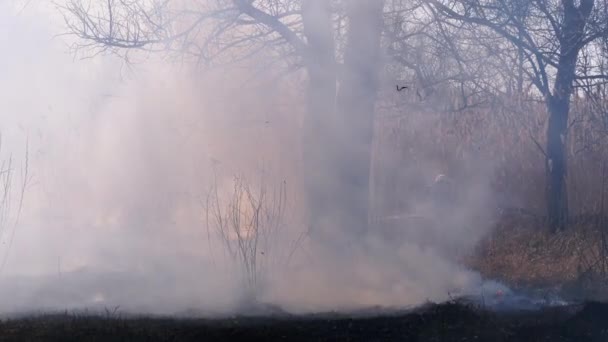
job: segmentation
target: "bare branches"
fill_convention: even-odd
[[[591,0],[582,1],[577,5],[572,1],[535,0],[531,1],[504,0],[488,1],[454,0],[424,0],[428,5],[438,10],[442,15],[444,20],[465,23],[477,28],[487,28],[501,37],[514,46],[525,51],[524,55],[530,69],[527,73],[540,92],[545,95],[550,94],[550,81],[555,75],[559,67],[560,57],[582,49],[608,32],[608,27],[604,4]]]
[[[274,30],[289,43],[290,43],[299,54],[303,55],[306,48],[304,42],[296,35],[297,34],[284,24],[277,18],[256,8],[252,5],[252,1],[244,0],[234,0],[237,7],[242,13],[246,14],[258,22],[264,24],[265,26]]]
[[[95,6],[89,1],[71,0],[64,6],[59,6],[63,11],[65,23],[69,32],[85,42],[81,47],[96,47],[101,49],[118,48],[142,48],[148,45],[159,43],[167,39],[167,23],[162,21],[161,14],[168,1],[160,4],[152,4],[148,7],[138,1],[118,0],[106,0],[104,6]]]
[[[71,48],[77,51],[85,51],[89,56],[104,53],[114,53],[126,58],[130,50],[159,51],[178,54],[182,57],[193,56],[200,62],[209,63],[231,50],[240,50],[239,54],[251,56],[264,50],[282,50],[284,46],[290,46],[299,57],[304,56],[305,44],[298,33],[301,29],[300,10],[290,1],[269,0],[255,4],[251,1],[223,0],[193,4],[177,4],[168,0],[104,0],[102,3],[90,0],[68,0],[67,4],[58,6],[63,14],[68,34],[77,37]]]
[[[232,190],[230,194],[221,193],[217,180],[213,183],[206,200],[205,207],[206,226],[209,239],[218,238],[224,246],[224,251],[228,253],[229,258],[243,269],[244,283],[249,293],[255,296],[261,277],[266,277],[273,267],[277,267],[290,260],[295,250],[302,242],[302,235],[298,238],[288,251],[279,251],[282,244],[289,244],[284,235],[287,197],[286,181],[281,182],[275,189],[270,190],[263,181],[255,190],[243,177],[235,176],[232,183]],[[280,252],[288,253],[285,260]]]
[[[72,47],[78,51],[84,50],[92,55],[109,52],[123,56],[127,55],[129,50],[136,50],[140,49],[164,51],[179,50],[183,48],[186,42],[194,39],[198,29],[208,21],[236,15],[231,8],[220,8],[199,12],[186,9],[178,12],[172,8],[169,0],[105,0],[103,6],[89,0],[69,0],[67,4],[58,6],[62,12],[67,29],[67,35],[72,35],[77,38]]]
[[[0,273],[3,271],[8,259],[9,253],[13,243],[16,231],[20,221],[23,209],[24,201],[27,189],[31,181],[32,177],[29,167],[29,136],[26,141],[24,156],[24,160],[20,170],[20,177],[17,189],[13,188],[15,183],[14,172],[15,172],[12,155],[1,162],[0,169],[0,239],[5,240],[1,242],[5,248],[0,263]],[[17,192],[17,207],[15,212],[13,212],[13,197],[15,189]]]

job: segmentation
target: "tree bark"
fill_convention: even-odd
[[[374,121],[374,112],[377,94],[379,72],[382,58],[380,43],[383,24],[382,10],[384,1],[376,0],[349,1],[347,11],[349,26],[344,58],[344,66],[337,98],[337,129],[336,133],[339,159],[335,162],[338,175],[339,192],[337,217],[340,227],[354,233],[361,233],[367,231],[369,223],[371,157]]]
[[[546,178],[547,213],[549,228],[554,232],[563,229],[568,219],[568,205],[566,189],[566,183],[567,161],[565,149],[567,130],[567,126],[569,107],[569,98],[550,96],[548,100],[549,118],[547,133]]]
[[[573,92],[573,84],[576,74],[576,65],[585,31],[586,24],[594,5],[594,0],[581,0],[577,7],[573,0],[561,0],[564,7],[564,16],[560,38],[560,53],[553,93],[547,96],[547,104],[549,115],[549,119],[547,131],[546,181],[547,213],[549,228],[555,232],[564,228],[568,219],[568,202],[566,188],[567,162],[566,146],[568,126],[568,118],[570,107],[570,98]]]

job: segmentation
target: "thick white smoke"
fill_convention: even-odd
[[[78,60],[68,53],[65,39],[54,37],[60,30],[60,21],[44,3],[33,2],[17,14],[18,5],[0,4],[0,42],[7,52],[0,55],[0,121],[3,137],[2,153],[5,159],[11,152],[17,165],[23,165],[26,140],[29,148],[29,168],[32,178],[27,187],[25,205],[12,242],[4,238],[1,250],[8,256],[0,278],[0,305],[4,311],[102,306],[121,306],[126,310],[171,313],[189,309],[211,312],[236,310],[245,291],[239,277],[243,270],[224,256],[221,242],[207,233],[203,205],[205,196],[215,181],[214,171],[219,172],[221,192],[230,195],[232,174],[241,173],[254,180],[266,169],[268,184],[280,184],[283,179],[288,186],[286,234],[276,240],[282,252],[267,257],[290,258],[289,266],[277,266],[271,277],[261,280],[260,300],[273,302],[292,311],[346,310],[371,305],[401,306],[448,298],[453,291],[476,290],[483,280],[432,248],[426,248],[414,240],[391,246],[384,240],[369,236],[363,250],[328,250],[301,236],[304,229],[299,223],[298,126],[303,111],[301,95],[296,88],[284,88],[289,82],[278,84],[273,80],[260,80],[259,87],[237,87],[250,77],[234,70],[203,73],[190,66],[149,58],[129,69],[120,59],[106,56]],[[437,246],[450,245],[450,239],[458,240],[457,246],[476,240],[475,236],[463,238],[461,232],[446,232]]]

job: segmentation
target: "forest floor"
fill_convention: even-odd
[[[558,234],[549,234],[538,228],[539,224],[535,219],[523,217],[500,220],[494,232],[481,242],[478,249],[464,261],[471,267],[479,271],[488,279],[497,279],[516,289],[535,288],[557,289],[560,295],[574,304],[543,308],[539,310],[497,311],[460,299],[441,304],[428,304],[415,309],[397,312],[371,311],[364,314],[339,314],[335,313],[295,316],[282,312],[261,317],[229,317],[213,319],[194,318],[180,319],[173,317],[132,317],[109,313],[105,315],[84,315],[72,313],[23,316],[0,321],[0,341],[223,341],[236,340],[259,341],[518,341],[577,341],[608,342],[608,281],[603,277],[606,257],[602,252],[602,235],[597,225],[582,220],[577,227]]]
[[[255,341],[490,341],[494,342],[507,341],[519,342],[536,341],[578,341],[608,342],[608,304],[589,302],[584,304],[549,308],[538,311],[504,312],[490,312],[463,302],[451,302],[442,304],[430,304],[408,312],[398,312],[376,316],[354,316],[327,314],[310,316],[240,317],[217,319],[126,318],[107,316],[82,316],[70,314],[45,315],[4,321],[0,323],[0,341],[228,341],[232,340]]]

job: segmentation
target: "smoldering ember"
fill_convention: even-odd
[[[454,341],[608,341],[608,0],[3,0],[0,7],[0,169],[0,340],[30,341],[47,340],[138,340]]]

